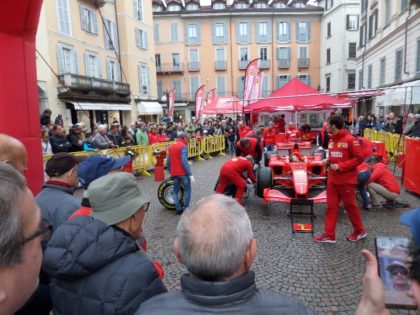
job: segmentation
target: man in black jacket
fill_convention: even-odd
[[[64,152],[68,152],[70,147],[73,145],[68,141],[66,137],[64,137],[64,131],[62,126],[58,125],[54,125],[53,130],[53,134],[54,135],[49,138],[51,145],[53,153]]]
[[[77,217],[62,224],[55,230],[44,253],[43,270],[52,277],[51,290],[51,296],[54,314],[69,315],[79,314],[124,315],[132,315],[144,301],[156,295],[167,291],[155,266],[140,249],[136,241],[142,232],[142,223],[149,206],[149,202],[141,191],[133,175],[126,173],[114,173],[102,177],[92,182],[88,188],[89,201],[92,209],[91,217]]]
[[[314,314],[301,301],[285,295],[257,289],[255,282],[255,274],[250,269],[256,254],[256,242],[253,235],[250,221],[245,209],[232,198],[218,194],[201,199],[196,205],[183,213],[177,228],[177,237],[173,246],[176,257],[187,268],[189,273],[181,276],[181,284],[182,292],[176,292],[161,294],[142,304],[136,314],[169,314],[173,315],[196,314],[236,314],[293,315]]]

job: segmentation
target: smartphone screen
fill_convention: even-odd
[[[408,275],[409,267],[408,261],[409,243],[409,239],[404,237],[394,237],[380,236],[375,239],[376,251],[379,269],[379,274],[383,283],[385,292],[385,303],[387,308],[417,309],[416,308],[415,300],[410,297],[407,294],[411,286],[411,282]]]

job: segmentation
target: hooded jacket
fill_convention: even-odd
[[[53,303],[53,311],[55,315],[78,314],[133,314],[142,302],[155,295],[167,292],[152,263],[138,247],[134,239],[126,232],[118,228],[109,226],[103,222],[89,217],[78,217],[62,224],[54,233],[45,250],[42,269],[52,277],[51,290],[51,296]]]

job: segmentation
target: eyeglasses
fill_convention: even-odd
[[[52,226],[44,217],[41,221],[39,226],[36,232],[29,236],[24,239],[23,244],[25,244],[33,240],[39,236],[43,235],[43,240],[49,240],[51,236],[52,232]]]
[[[408,271],[405,269],[396,269],[398,270],[393,270],[391,273],[392,276],[398,275],[398,274],[406,276],[408,275]]]
[[[150,202],[145,203],[141,208],[141,210],[142,208],[144,212],[147,212],[149,208]]]

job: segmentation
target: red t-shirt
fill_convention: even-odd
[[[246,125],[244,125],[240,128],[239,129],[239,139],[245,138],[247,134],[251,131],[252,131],[251,128]]]
[[[154,134],[150,132],[148,135],[149,143],[149,145],[153,145],[154,144],[159,143],[159,136],[158,134]]]

